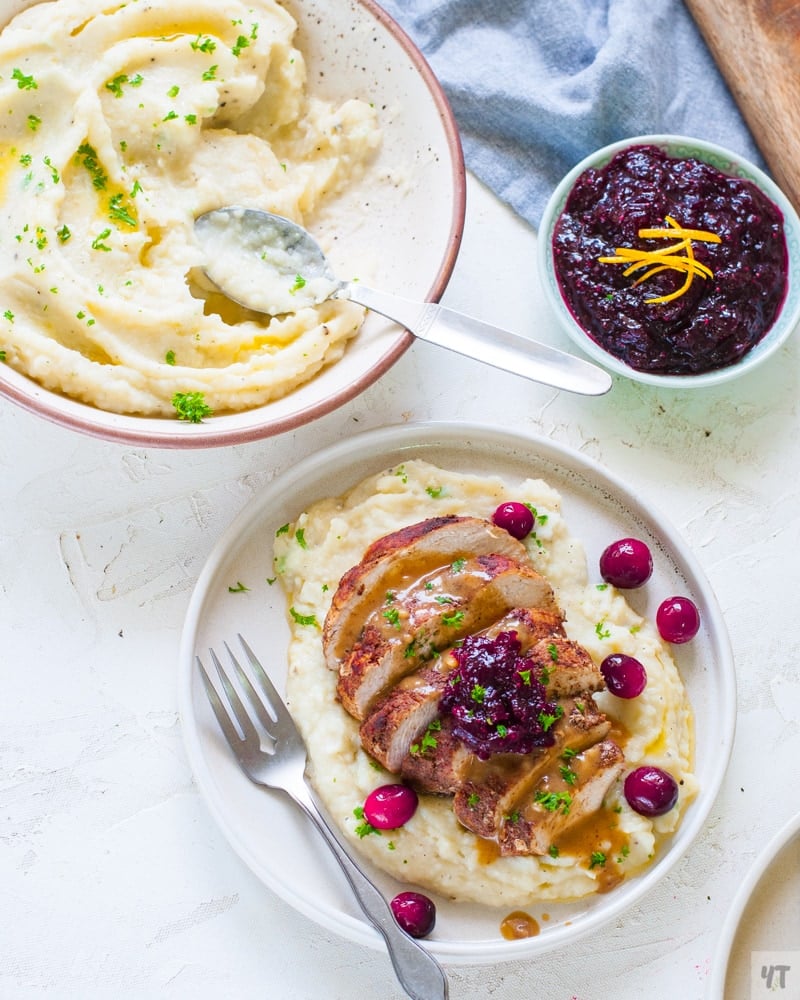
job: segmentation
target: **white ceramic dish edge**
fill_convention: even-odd
[[[712,965],[712,973],[707,985],[706,1000],[726,1000],[725,989],[731,950],[741,922],[751,897],[773,860],[791,840],[800,834],[800,812],[781,827],[758,856],[737,891],[722,928],[716,947]]]

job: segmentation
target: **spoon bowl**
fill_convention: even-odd
[[[206,255],[205,274],[226,296],[252,311],[273,315],[290,313],[335,297],[346,298],[402,325],[418,338],[532,380],[585,395],[602,395],[611,388],[611,377],[597,365],[433,303],[416,301],[336,278],[324,254],[307,230],[290,220],[261,210],[229,205],[203,214],[195,220],[195,234]]]

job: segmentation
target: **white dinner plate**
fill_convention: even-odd
[[[790,1000],[800,995],[800,856],[800,813],[779,830],[758,857],[739,888],[722,929],[707,990],[707,1000],[717,1000],[774,995]],[[781,967],[791,967],[781,975]]]
[[[696,769],[700,790],[677,832],[646,871],[609,892],[569,904],[543,903],[526,909],[542,926],[539,935],[509,942],[500,935],[500,924],[509,908],[453,903],[437,897],[437,925],[426,945],[442,960],[474,964],[523,958],[566,944],[598,928],[640,899],[682,856],[702,827],[718,791],[730,755],[735,721],[735,672],[725,625],[713,592],[683,539],[662,515],[632,493],[624,483],[587,458],[543,438],[473,424],[427,423],[394,426],[358,435],[305,459],[269,485],[247,506],[215,546],[199,578],[189,606],[180,650],[180,705],[187,751],[200,791],[234,850],[267,886],[301,912],[327,928],[357,942],[381,948],[382,941],[360,912],[335,865],[304,816],[282,795],[253,786],[238,767],[216,724],[195,668],[195,657],[242,632],[268,669],[280,690],[285,689],[288,630],[286,605],[280,587],[267,582],[272,573],[272,542],[276,530],[320,498],[341,494],[368,475],[417,457],[459,471],[502,475],[510,482],[540,476],[561,492],[566,523],[584,543],[591,577],[604,547],[617,538],[634,535],[648,542],[654,554],[655,572],[646,586],[628,594],[635,610],[653,620],[659,601],[676,593],[692,597],[701,610],[702,628],[695,640],[674,649],[696,716]],[[365,865],[389,898],[407,887]],[[250,589],[231,594],[239,582]]]

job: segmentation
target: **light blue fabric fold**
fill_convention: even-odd
[[[550,193],[564,174],[593,150],[615,140],[650,133],[676,133],[718,142],[764,167],[762,158],[686,6],[679,0],[381,0],[381,6],[401,25],[424,54],[441,83],[451,105],[461,133],[467,167],[514,210],[536,227]]]

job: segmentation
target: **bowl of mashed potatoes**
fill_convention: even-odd
[[[672,388],[697,388],[724,382],[750,371],[780,349],[800,321],[800,221],[790,201],[763,171],[734,153],[713,144],[681,136],[653,135],[623,140],[600,149],[576,165],[559,184],[547,205],[540,228],[539,263],[546,295],[565,332],[587,354],[610,371],[636,381]]]
[[[246,310],[221,294],[207,279],[193,221],[208,210],[236,203],[289,217],[310,229],[340,275],[415,297],[437,300],[446,286],[459,249],[465,198],[463,161],[458,134],[447,102],[424,59],[398,26],[370,0],[334,5],[315,0],[276,0],[107,4],[92,0],[16,3],[0,36],[0,183],[2,295],[0,305],[0,394],[49,420],[95,436],[152,446],[195,447],[244,442],[289,430],[326,413],[366,388],[400,357],[413,340],[403,328],[342,299],[272,317]]]

